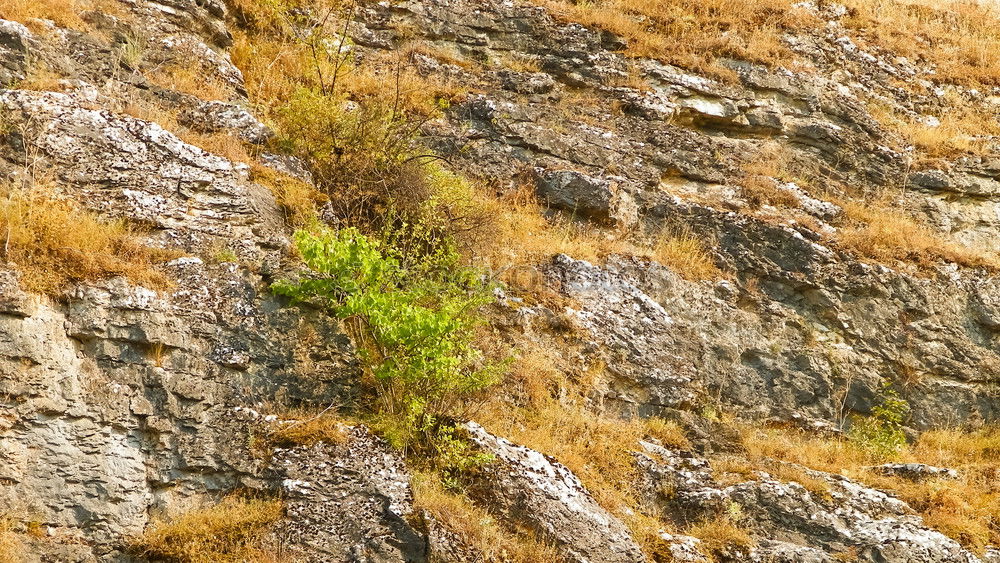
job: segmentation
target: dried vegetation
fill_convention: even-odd
[[[135,539],[132,546],[134,552],[150,559],[187,563],[214,561],[235,563],[249,561],[278,562],[273,546],[269,545],[268,530],[283,515],[281,501],[246,498],[231,496],[225,498],[217,505],[188,512],[173,519],[153,524],[143,535]]]
[[[125,276],[135,283],[158,289],[169,287],[170,283],[167,277],[155,268],[157,264],[176,257],[173,252],[149,248],[142,243],[138,232],[124,220],[102,220],[70,201],[55,198],[50,187],[39,186],[28,192],[9,188],[0,190],[0,235],[2,242],[0,249],[5,259],[17,265],[22,285],[25,290],[57,296],[74,282],[93,281],[116,276]]]

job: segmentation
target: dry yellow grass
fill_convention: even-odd
[[[794,159],[790,149],[775,142],[767,142],[753,155],[752,159],[745,161],[740,167],[742,175],[736,182],[740,188],[741,196],[752,209],[757,209],[766,204],[781,207],[793,208],[799,205],[799,199],[790,191],[779,188],[777,182],[805,182],[791,174],[792,163]]]
[[[887,202],[862,202],[845,200],[836,202],[844,209],[845,220],[835,238],[835,243],[862,256],[884,263],[900,262],[911,263],[924,267],[929,267],[942,260],[949,261],[965,267],[981,267],[993,269],[1000,267],[1000,260],[994,251],[986,249],[967,246],[955,241],[950,241],[908,215],[891,207]]]
[[[832,437],[825,437],[794,430],[743,426],[742,434],[748,453],[745,461],[716,461],[712,464],[723,474],[741,464],[770,472],[782,479],[799,481],[793,472],[774,473],[774,459],[832,473],[841,473],[874,487],[891,492],[909,504],[921,514],[926,524],[955,539],[971,549],[981,552],[986,545],[1000,543],[1000,470],[995,463],[1000,450],[1000,428],[990,428],[974,431],[944,430],[927,432],[900,454],[899,461],[924,463],[957,469],[960,475],[958,480],[932,479],[916,482],[901,478],[876,474],[869,469],[873,461],[869,454],[849,441]]]
[[[467,497],[445,490],[436,475],[424,473],[416,473],[412,480],[415,513],[426,511],[447,530],[458,537],[462,542],[480,554],[485,562],[533,563],[544,562],[557,563],[564,560],[555,547],[540,541],[527,532],[513,533],[505,529],[485,510],[473,504]]]
[[[548,217],[530,188],[526,187],[504,197],[481,202],[497,220],[495,241],[500,243],[479,248],[476,258],[495,271],[518,270],[523,267],[536,265],[559,253],[598,264],[604,263],[607,257],[614,254],[640,257],[656,261],[670,268],[684,278],[693,281],[722,279],[727,275],[716,266],[706,243],[689,231],[681,229],[664,229],[648,234],[637,232],[616,233],[608,231],[588,222],[578,221],[567,215],[555,214]],[[508,244],[509,241],[517,241],[516,245]]]
[[[561,17],[610,31],[629,40],[628,53],[635,56],[658,58],[688,69],[728,78],[734,76],[716,63],[717,57],[733,57],[773,65],[792,60],[792,54],[780,39],[782,30],[803,25],[809,13],[793,8],[790,0],[757,0],[741,3],[728,0],[603,0],[579,4],[568,0],[546,0],[546,4]]]
[[[746,530],[726,517],[716,518],[716,519],[701,521],[687,528],[686,533],[702,541],[698,548],[713,561],[732,561],[747,556],[755,543]]]
[[[71,282],[91,281],[116,276],[125,276],[134,282],[156,289],[168,288],[169,282],[165,275],[155,269],[155,264],[176,257],[176,253],[148,248],[141,243],[132,228],[123,221],[108,221],[100,219],[70,202],[49,198],[41,188],[29,193],[7,189],[0,192],[0,251],[6,259],[16,264],[21,276],[21,284],[26,290],[58,296]]]
[[[654,260],[670,268],[686,279],[694,281],[703,280],[717,280],[725,277],[724,273],[716,265],[703,241],[688,232],[682,232],[678,234],[667,234],[659,236],[648,255]],[[639,252],[633,251],[632,255],[644,255],[640,248]]]
[[[268,435],[268,441],[277,446],[284,447],[304,446],[309,447],[321,442],[333,444],[344,444],[347,438],[345,422],[337,416],[323,412],[318,414],[288,413],[287,417],[293,420],[286,420],[276,425]]]
[[[316,220],[319,208],[329,198],[311,185],[266,167],[256,164],[251,165],[251,179],[269,188],[275,196],[277,202],[286,212],[286,222],[290,225],[296,227],[306,226],[311,222]]]
[[[917,166],[921,164],[921,160],[948,158],[952,158],[966,154],[986,154],[990,148],[989,136],[1000,136],[1000,121],[995,114],[976,107],[954,96],[946,97],[948,110],[938,117],[937,124],[900,115],[887,107],[880,105],[870,108],[871,116],[891,130],[899,134],[903,142],[916,148],[918,152]]]
[[[171,63],[153,69],[145,73],[148,80],[154,84],[160,87],[191,95],[206,101],[220,100],[225,101],[233,97],[233,90],[232,86],[210,76],[198,65],[191,66],[190,60],[199,60],[195,55],[191,55],[185,63]]]
[[[200,563],[212,561],[235,563],[249,561],[277,561],[275,554],[267,545],[267,532],[269,527],[281,518],[283,509],[280,500],[245,499],[230,495],[214,506],[190,512],[169,521],[155,524],[131,545],[135,552],[149,558],[181,562]]]
[[[546,4],[560,17],[608,30],[628,39],[630,55],[658,58],[685,68],[731,79],[734,75],[717,64],[720,57],[730,57],[766,64],[795,68],[796,57],[780,38],[784,32],[817,29],[824,23],[806,10],[795,6],[795,0],[754,0],[743,2],[732,0],[597,0],[585,3],[568,0],[546,0]],[[842,21],[856,41],[885,49],[889,52],[936,65],[936,76],[939,80],[972,85],[1000,85],[1000,50],[997,46],[1000,15],[994,5],[959,0],[845,0],[851,14]]]
[[[11,521],[5,518],[0,518],[0,563],[20,563],[23,551],[23,547],[21,543],[18,539],[13,529],[13,525]]]
[[[24,79],[17,84],[17,88],[26,90],[45,91],[61,91],[65,88],[61,81],[64,77],[51,69],[42,62],[31,67]]]
[[[86,25],[79,15],[81,11],[92,8],[93,2],[86,0],[0,0],[0,18],[25,23],[29,23],[31,19],[47,19],[53,21],[57,26],[80,30],[86,29]]]

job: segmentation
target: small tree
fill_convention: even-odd
[[[493,299],[491,288],[474,269],[459,267],[457,254],[446,245],[419,256],[407,255],[405,262],[395,256],[392,247],[349,228],[337,231],[299,232],[294,237],[304,260],[315,275],[296,282],[278,282],[273,287],[276,292],[294,299],[316,302],[327,307],[343,320],[359,349],[368,381],[375,387],[377,410],[387,437],[401,447],[413,443],[420,433],[432,435],[441,419],[462,416],[469,397],[496,383],[501,375],[501,364],[487,361],[472,340],[482,319],[478,309]]]
[[[906,437],[903,428],[903,422],[910,409],[909,404],[890,388],[886,387],[883,391],[883,398],[881,403],[873,408],[871,416],[865,417],[856,416],[852,420],[852,424],[848,434],[849,438],[872,458],[879,461],[895,458],[906,444]]]

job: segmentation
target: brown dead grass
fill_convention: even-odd
[[[17,83],[17,89],[40,91],[63,91],[65,87],[62,81],[65,77],[53,70],[43,63],[38,63],[29,69],[24,79]]]
[[[145,557],[170,561],[197,563],[211,561],[227,562],[262,561],[278,561],[274,553],[267,545],[267,529],[282,517],[283,510],[281,501],[275,500],[245,499],[230,495],[214,506],[189,512],[169,521],[156,523],[132,544],[133,551]]]
[[[756,544],[745,529],[725,517],[701,521],[687,528],[686,533],[702,541],[698,548],[713,561],[727,561],[738,560],[748,555],[750,551]]]
[[[26,25],[37,32],[45,32],[45,27],[37,24],[37,20],[51,20],[56,26],[81,31],[90,30],[87,24],[79,15],[86,11],[97,11],[125,18],[126,13],[116,0],[0,0],[0,18],[19,22]]]
[[[648,234],[637,232],[614,232],[563,214],[546,214],[530,187],[524,187],[511,194],[482,203],[497,219],[495,244],[480,250],[478,258],[494,271],[503,271],[536,265],[557,254],[566,254],[574,258],[602,265],[610,255],[634,256],[656,261],[670,268],[686,279],[694,281],[723,279],[727,276],[715,263],[707,243],[688,230],[678,229],[664,229]]]
[[[80,12],[86,9],[90,9],[93,3],[87,0],[0,0],[0,18],[29,24],[31,19],[47,19],[53,21],[57,26],[79,30],[86,30],[86,23],[79,17]]]
[[[731,79],[734,73],[719,67],[718,58],[729,57],[775,66],[796,67],[796,57],[781,39],[783,33],[818,29],[824,23],[805,9],[795,7],[795,0],[753,0],[746,2],[731,0],[597,0],[585,3],[568,0],[546,0],[546,4],[560,17],[612,32],[628,40],[628,53],[634,56],[657,58],[691,70]],[[998,39],[1000,15],[993,5],[959,0],[845,0],[850,13],[842,22],[857,42],[882,48],[893,54],[935,65],[937,80],[970,85],[1000,85],[1000,51]]]
[[[585,3],[575,3],[568,0],[547,0],[547,4],[558,16],[615,33],[628,41],[628,53],[634,56],[656,58],[695,71],[731,79],[734,75],[717,64],[717,57],[732,57],[772,65],[792,60],[792,54],[779,38],[782,30],[804,25],[809,18],[807,11],[792,8],[792,2],[787,0],[756,0],[736,6],[731,0],[603,0]]]
[[[286,222],[293,227],[303,227],[316,220],[320,206],[329,198],[311,185],[297,179],[258,164],[252,164],[251,169],[251,179],[269,188],[274,195],[277,202],[286,212]]]
[[[347,427],[344,420],[332,414],[324,413],[313,415],[290,413],[286,416],[291,419],[279,422],[268,435],[268,441],[276,446],[285,447],[305,446],[310,447],[320,442],[324,442],[332,444],[342,444],[346,442],[348,437],[346,433]]]
[[[764,144],[751,160],[744,162],[740,167],[742,175],[736,182],[740,189],[740,195],[752,209],[757,209],[766,204],[778,207],[794,208],[799,206],[799,200],[793,193],[778,187],[778,182],[790,182],[803,181],[794,176],[791,171],[793,157],[789,149],[777,143],[770,142]]]
[[[889,129],[898,133],[902,142],[916,148],[918,155],[917,166],[921,166],[924,162],[967,155],[986,155],[994,142],[988,137],[1000,135],[1000,121],[996,115],[952,95],[946,98],[946,111],[936,117],[940,123],[932,125],[923,118],[919,119],[902,115],[881,104],[870,108],[871,116]]]
[[[14,531],[13,523],[8,519],[4,518],[0,518],[0,563],[20,563],[24,548]]]
[[[556,548],[535,538],[528,532],[514,533],[501,527],[498,523],[486,510],[473,504],[467,497],[445,490],[436,475],[424,473],[416,473],[412,480],[415,513],[427,512],[442,526],[460,539],[462,543],[480,554],[485,562],[533,563],[544,562],[558,563],[565,560]]]
[[[92,281],[122,275],[137,283],[156,289],[168,288],[170,283],[166,276],[155,268],[156,264],[176,257],[177,253],[149,248],[141,243],[134,229],[122,220],[103,220],[87,212],[71,202],[50,198],[43,189],[25,192],[8,189],[0,192],[0,235],[5,258],[16,264],[21,276],[22,287],[30,291],[58,296],[70,283]]]
[[[333,84],[332,77],[337,75],[336,90],[350,100],[361,103],[374,101],[392,104],[399,111],[414,116],[431,116],[440,114],[441,106],[460,99],[464,93],[458,86],[446,80],[420,75],[412,63],[412,55],[416,53],[446,55],[429,47],[416,44],[398,51],[373,53],[361,67],[344,62],[339,67],[332,61],[314,59],[307,46],[270,33],[249,35],[245,32],[237,31],[231,53],[233,62],[242,72],[252,100],[270,112],[269,119],[280,127],[283,120],[280,109],[302,88],[328,88]]]
[[[186,64],[178,62],[164,65],[152,69],[145,73],[146,78],[152,83],[162,88],[191,95],[206,101],[220,100],[225,101],[233,98],[233,90],[232,86],[212,77],[199,65],[191,66],[190,61]],[[197,60],[196,55],[192,55],[190,60]]]
[[[745,463],[751,467],[770,472],[781,479],[803,482],[792,473],[774,473],[774,459],[832,473],[841,473],[874,487],[891,492],[909,504],[921,514],[926,524],[953,538],[972,550],[981,552],[986,545],[1000,542],[1000,469],[995,462],[1000,452],[1000,428],[988,428],[974,431],[942,430],[927,432],[901,453],[898,461],[924,463],[959,470],[958,480],[932,479],[916,482],[901,478],[880,475],[869,470],[872,460],[867,453],[849,441],[833,437],[825,437],[796,430],[743,426],[743,441],[748,451]],[[723,472],[732,470],[734,462],[715,464]]]
[[[882,263],[898,262],[915,264],[919,267],[931,267],[943,260],[967,267],[979,267],[993,269],[1000,267],[1000,260],[995,252],[988,249],[972,247],[945,238],[909,215],[893,207],[886,201],[863,202],[842,200],[835,202],[844,209],[845,220],[834,240],[837,245]]]

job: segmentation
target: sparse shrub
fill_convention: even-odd
[[[437,431],[432,444],[434,451],[433,463],[440,474],[442,485],[451,490],[461,490],[462,477],[482,466],[493,461],[495,456],[478,450],[467,440],[458,435],[458,429],[451,426],[443,426]]]
[[[279,0],[263,3],[235,1],[237,19],[244,23],[253,37],[238,35],[232,58],[244,73],[251,95],[267,111],[277,133],[275,148],[308,161],[317,186],[329,198],[333,214],[347,222],[377,230],[384,226],[382,220],[388,212],[405,215],[414,209],[424,207],[431,198],[439,199],[458,182],[433,161],[437,158],[423,149],[416,140],[423,123],[440,113],[457,93],[452,87],[418,75],[403,54],[391,60],[376,56],[357,66],[349,40],[343,38],[344,26],[356,13],[358,2],[314,2],[307,0]],[[471,232],[462,225],[455,224],[454,235]],[[465,212],[452,217],[472,217]]]
[[[385,237],[397,245],[364,236],[357,229],[299,231],[295,238],[304,261],[315,274],[297,282],[276,282],[273,290],[290,298],[321,303],[343,319],[358,346],[369,382],[373,385],[380,425],[389,440],[402,447],[415,444],[421,435],[430,436],[439,429],[441,420],[463,414],[464,400],[497,382],[502,365],[487,361],[473,343],[475,329],[482,321],[476,310],[493,299],[489,285],[481,281],[478,271],[458,266],[458,255],[447,244],[433,244],[415,251],[422,230],[410,225],[407,232]],[[410,241],[411,247],[399,243],[400,239]]]
[[[218,505],[186,513],[169,521],[153,524],[149,530],[135,540],[132,545],[133,551],[147,558],[183,563],[202,563],[208,561],[230,562],[263,561],[274,559],[273,553],[266,544],[268,528],[281,518],[283,509],[280,500],[245,499],[235,496],[225,497]]]
[[[49,198],[38,189],[32,192],[13,190],[0,191],[0,249],[6,259],[16,264],[21,276],[21,284],[26,290],[58,296],[71,282],[92,281],[117,276],[125,276],[134,282],[158,289],[170,286],[167,277],[155,269],[154,264],[176,257],[176,253],[147,247],[142,244],[133,228],[121,220],[103,220],[81,209],[72,202]]]
[[[893,389],[886,388],[883,392],[883,399],[881,403],[873,408],[871,416],[863,417],[854,417],[849,432],[850,439],[871,457],[877,460],[885,460],[897,457],[906,444],[906,437],[902,427],[903,420],[909,410],[909,404],[904,400],[899,398],[897,393]]]

